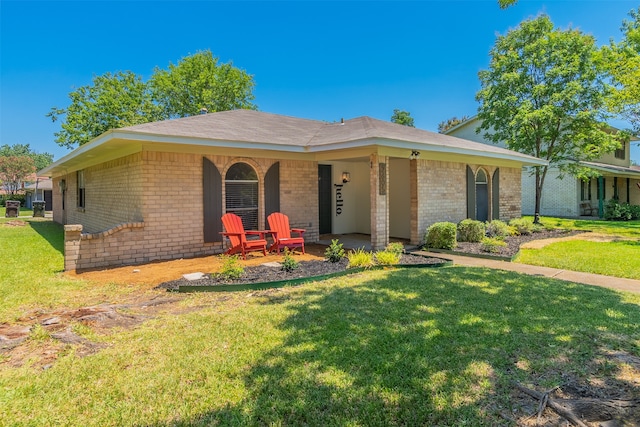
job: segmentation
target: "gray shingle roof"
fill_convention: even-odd
[[[118,131],[140,134],[198,138],[213,140],[246,142],[307,147],[317,147],[370,139],[408,142],[453,149],[462,149],[497,154],[507,154],[525,159],[533,159],[532,157],[501,148],[424,130],[400,125],[367,117],[360,117],[335,123],[291,117],[249,110],[232,110],[158,122],[149,123],[123,128]]]
[[[305,153],[373,146],[382,146],[394,149],[402,149],[508,160],[530,165],[547,163],[539,159],[513,151],[446,135],[400,125],[367,117],[361,117],[336,123],[304,119],[249,110],[234,110],[143,124],[108,131],[60,159],[38,173],[41,176],[49,176],[79,169],[135,152],[142,148],[141,142],[245,149]]]

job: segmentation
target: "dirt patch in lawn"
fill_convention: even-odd
[[[156,262],[141,265],[77,272],[65,272],[65,276],[101,283],[134,284],[145,284],[156,285],[166,282],[180,279],[183,275],[198,272],[207,273],[218,272],[223,263],[223,258],[218,255],[204,257]],[[240,264],[244,267],[257,266],[266,263],[283,261],[283,255],[269,254],[265,257],[259,251],[247,254],[247,260],[240,260]],[[307,261],[323,259],[326,245],[305,245],[305,255],[295,250],[292,257],[297,261]]]
[[[630,240],[629,238],[598,233],[588,232],[586,233],[581,233],[560,237],[538,239],[523,243],[520,247],[522,249],[540,249],[554,243],[573,240],[581,240],[597,242],[615,242],[619,241]]]
[[[27,222],[20,220],[11,220],[4,223],[3,226],[8,227],[22,227],[27,225]]]

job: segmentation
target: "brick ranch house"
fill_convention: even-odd
[[[414,244],[420,243],[428,226],[437,221],[459,221],[466,218],[507,220],[521,215],[521,170],[523,166],[545,164],[542,160],[501,148],[365,117],[333,123],[303,119],[247,110],[235,110],[138,125],[108,131],[42,170],[38,175],[52,177],[54,190],[53,220],[65,225],[65,270],[85,269],[216,254],[223,251],[221,215],[232,211],[241,216],[247,229],[265,229],[266,217],[276,210],[288,214],[292,227],[306,228],[305,239],[309,242],[318,241],[321,234],[363,233],[371,236],[372,249],[381,249],[387,245],[390,236],[407,239]]]

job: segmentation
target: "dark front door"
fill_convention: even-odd
[[[328,234],[332,232],[332,184],[331,180],[332,172],[332,165],[318,165],[318,186],[319,208],[319,234]]]

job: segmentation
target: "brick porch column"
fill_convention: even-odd
[[[410,227],[410,243],[414,245],[420,244],[423,238],[421,228],[421,224],[420,217],[421,219],[419,189],[418,164],[418,160],[413,159],[409,161],[410,173],[410,219],[411,223]]]
[[[385,249],[389,242],[389,213],[388,198],[389,178],[388,157],[379,155],[374,153],[370,157],[370,190],[371,212],[371,245],[373,251]]]
[[[81,236],[83,228],[83,225],[64,225],[64,271],[72,271],[76,270],[80,249]]]

